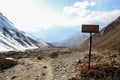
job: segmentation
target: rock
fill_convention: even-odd
[[[53,58],[57,58],[58,57],[58,53],[54,52],[50,54],[49,53],[49,57]]]
[[[12,79],[14,79],[18,77],[17,75],[16,75],[11,78]]]

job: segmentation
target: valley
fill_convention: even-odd
[[[54,25],[57,30],[54,30],[55,28],[51,27],[52,30],[49,31],[48,27],[40,25],[37,25],[41,27],[36,29],[41,29],[41,30],[38,30],[37,35],[42,36],[42,28],[45,32],[45,37],[43,38],[47,37],[52,39],[49,35],[49,34],[56,39],[58,38],[60,34],[64,37],[64,39],[59,41],[53,42],[50,43],[42,39],[34,37],[34,36],[26,32],[20,30],[16,28],[14,24],[5,17],[1,12],[0,15],[0,80],[120,80],[120,16],[107,25],[97,33],[95,33],[92,35],[92,47],[91,62],[90,69],[88,69],[88,60],[89,54],[88,56],[89,50],[89,38],[88,34],[83,34],[79,32],[78,28],[79,28],[77,23],[77,29],[73,29],[73,25],[72,27],[71,29],[66,30],[68,27],[63,26],[55,24]],[[66,38],[65,33],[63,32],[68,31],[66,35],[71,35],[72,30],[73,31],[77,31],[75,32],[77,33],[70,37]],[[92,7],[95,3],[84,2],[86,3],[86,7],[82,7],[86,9],[88,5]],[[93,13],[95,12],[91,12],[92,16],[89,16],[92,20],[94,16],[96,21],[95,13],[94,15]],[[78,9],[82,6],[76,6],[72,8],[74,8]],[[114,14],[114,18],[112,16],[110,20],[114,19],[117,15],[115,16]],[[36,26],[30,26],[31,29]],[[87,17],[86,19],[82,22],[87,21]],[[63,27],[59,28],[56,26]],[[63,31],[59,32],[60,29]],[[55,18],[54,22],[56,20],[56,16]],[[42,21],[46,24],[44,20]],[[81,5],[82,3],[78,4]],[[93,22],[96,23],[97,21]],[[102,25],[101,21],[100,24]],[[76,25],[74,25],[75,28],[76,26]],[[69,22],[66,23],[69,24]],[[39,19],[38,22],[39,24]]]
[[[20,53],[14,53],[14,55],[17,54],[17,55],[13,57],[14,56],[2,55],[4,58],[7,57],[12,57],[19,62],[18,63],[16,66],[15,66],[11,68],[6,69],[8,70],[2,70],[4,71],[0,72],[0,79],[3,80],[67,80],[67,79],[75,76],[75,67],[78,61],[84,57],[87,53],[83,52],[75,51],[75,52],[66,48],[49,48],[45,50],[44,49],[41,51],[36,50],[31,52],[28,52],[32,55],[30,55],[27,53],[23,53],[25,54],[22,56],[21,55],[19,56]],[[57,56],[53,54],[57,53]],[[29,56],[24,56],[27,54]],[[35,53],[32,53],[33,52]]]
[[[107,80],[112,78],[113,79],[118,80],[120,75],[119,76],[120,66],[120,52],[118,51],[112,51],[108,50],[102,51],[94,51],[92,52],[91,65],[91,70],[88,70],[88,51],[73,50],[66,48],[44,48],[41,50],[42,49],[37,49],[29,51],[23,52],[10,52],[9,55],[5,53],[1,53],[1,58],[12,59],[18,62],[18,64],[10,68],[0,70],[0,80],[83,80],[87,79],[90,80],[95,79],[100,80]],[[91,71],[91,73],[87,73],[90,71]],[[104,76],[104,79],[103,78],[102,76]],[[96,71],[98,71],[98,72],[94,72]],[[112,74],[113,76],[113,77],[111,76]],[[101,73],[102,71],[102,75]],[[108,73],[109,71],[109,75]],[[94,70],[95,68],[95,71]],[[86,72],[83,72],[84,71]],[[91,75],[92,74],[94,75]],[[96,77],[97,76],[99,77]]]

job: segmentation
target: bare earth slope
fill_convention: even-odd
[[[108,25],[98,33],[94,34],[93,37],[93,49],[105,49],[116,50],[120,50],[120,44],[119,46],[120,42],[120,17],[118,17],[118,18]],[[81,49],[87,49],[87,47],[89,39],[87,40],[81,45]]]

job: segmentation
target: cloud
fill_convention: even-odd
[[[72,17],[70,21],[69,19],[68,21],[70,27],[71,24],[71,26],[75,26],[83,24],[100,24],[98,25],[104,24],[104,26],[106,25],[119,16],[120,16],[120,10],[114,10],[110,11],[104,10],[105,11],[98,10],[94,10],[90,9],[93,8],[97,7],[97,3],[95,2],[84,1],[82,2],[76,2],[72,5],[74,6],[70,6],[64,7],[63,12],[67,17],[68,15],[68,17],[70,20],[70,17]],[[74,16],[74,17],[72,16],[73,14]]]
[[[1,0],[0,7],[0,9],[3,14],[4,15],[11,21],[12,21],[17,28],[24,31],[31,32],[39,31],[47,29],[52,27],[53,24],[60,22],[59,20],[61,20],[59,14],[56,13],[43,4],[39,5],[36,5],[33,0]],[[41,1],[43,0],[39,1],[39,4]]]
[[[97,22],[104,23],[108,23],[119,16],[120,16],[119,13],[120,15],[120,10],[115,10],[111,11],[100,11],[96,12],[98,11],[91,12],[91,14],[87,16],[86,15],[85,21],[86,19],[86,22],[92,23]]]
[[[83,2],[76,2],[72,5],[74,6],[65,7],[63,10],[64,13],[69,15],[74,14],[80,15],[83,16],[90,11],[86,9],[89,7],[91,7],[96,5],[96,3],[95,2],[91,2],[85,1]]]
[[[41,2],[43,0],[39,0],[41,4],[40,5],[36,5],[33,0],[1,0],[0,5],[0,9],[3,14],[7,17],[8,17],[9,20],[13,22],[18,29],[29,32],[35,32],[44,30],[52,28],[56,26],[60,26],[69,27],[79,26],[84,23],[91,23],[89,24],[98,23],[107,24],[114,19],[119,16],[120,12],[120,10],[106,11],[102,11],[98,10],[96,11],[93,9],[90,8],[97,8],[98,4],[100,4],[100,0],[83,0],[83,2],[76,2],[71,6],[65,6],[62,12],[60,13],[56,13],[58,12],[54,11],[49,8],[49,4],[47,7],[45,4]],[[105,0],[101,0],[103,4],[103,2]]]

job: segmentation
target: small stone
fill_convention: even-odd
[[[48,66],[43,66],[44,69],[48,68],[46,67]]]
[[[18,77],[19,76],[14,76],[10,79],[14,79]]]
[[[80,60],[76,63],[81,64],[82,64],[82,61]]]
[[[44,76],[47,74],[43,73],[41,74]]]

